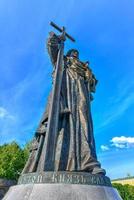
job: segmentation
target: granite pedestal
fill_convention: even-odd
[[[11,187],[9,191],[6,195],[3,200],[121,200],[121,199],[116,189],[112,188],[113,187],[99,186],[80,185],[74,184],[28,184],[24,185],[20,185]]]
[[[51,173],[33,174],[35,173],[24,175],[20,178],[17,186],[14,186],[10,188],[10,189],[6,195],[3,200],[121,200],[121,198],[118,193],[116,189],[114,189],[111,185],[110,180],[107,176],[92,175],[88,173],[63,173],[57,172],[59,173],[55,173],[49,172]]]
[[[0,200],[2,199],[8,190],[11,186],[16,185],[16,181],[12,180],[9,180],[0,178]]]

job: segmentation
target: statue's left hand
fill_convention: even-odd
[[[62,33],[62,34],[58,36],[60,40],[61,41],[65,41],[66,39],[66,37],[64,33]]]

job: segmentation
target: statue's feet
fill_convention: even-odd
[[[104,169],[97,167],[95,167],[92,172],[92,174],[106,175],[106,171]]]

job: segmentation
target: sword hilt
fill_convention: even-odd
[[[65,27],[61,28],[54,23],[55,22],[50,22],[51,27],[52,26],[60,32],[63,32],[65,28],[63,28]],[[73,42],[75,42],[75,39],[67,33],[65,31],[65,36]]]

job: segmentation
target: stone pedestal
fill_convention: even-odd
[[[111,185],[110,179],[108,177],[99,175],[92,175],[88,173],[78,173],[57,172],[59,173],[53,172],[49,172],[47,173],[35,174],[33,173],[24,175],[20,178],[18,183],[19,185],[11,187],[7,194],[6,195],[3,199],[4,200],[121,200],[121,199],[116,189],[114,189]]]
[[[6,195],[3,200],[121,200],[121,199],[116,189],[112,188],[113,187],[99,186],[84,185],[70,184],[28,184],[24,185],[12,186]]]
[[[0,200],[2,199],[8,190],[9,188],[10,187],[14,185],[16,185],[16,181],[12,180],[9,180],[0,178]]]

